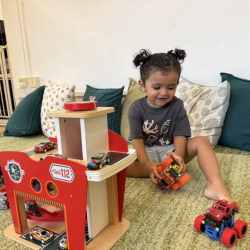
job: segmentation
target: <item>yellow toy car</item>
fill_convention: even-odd
[[[32,229],[29,234],[30,235],[30,239],[32,240],[34,239],[41,242],[43,244],[47,243],[54,239],[54,233],[39,227],[36,227]]]

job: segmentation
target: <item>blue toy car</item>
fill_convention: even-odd
[[[109,163],[109,158],[107,153],[99,153],[94,155],[93,155],[87,165],[87,168],[91,170],[96,170],[100,169],[107,163]]]

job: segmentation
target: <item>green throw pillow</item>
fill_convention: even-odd
[[[41,130],[41,121],[40,117],[41,107],[43,96],[43,94],[45,86],[41,86],[33,92],[26,96],[18,105],[9,119],[9,120],[6,126],[6,131],[4,131],[4,136],[14,136],[19,137],[23,136],[32,135],[36,133]]]
[[[95,99],[98,103],[98,107],[112,107],[116,108],[114,113],[110,113],[106,116],[108,116],[108,129],[119,134],[120,134],[120,130],[121,112],[121,104],[124,87],[111,89],[112,88],[106,89],[100,89],[92,87],[88,85],[87,84],[87,88],[83,98],[83,101],[89,101],[89,97],[91,96],[95,96],[96,98]]]
[[[248,151],[250,151],[250,97],[249,99],[250,91],[250,81],[236,77],[230,74],[225,73],[221,73],[222,82],[227,80],[229,82],[231,89],[230,96],[230,100],[228,109],[224,123],[221,136],[218,144],[228,147]]]

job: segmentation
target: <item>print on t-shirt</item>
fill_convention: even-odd
[[[151,123],[147,120],[145,121],[144,122],[143,126],[143,130],[146,134],[150,134],[150,133],[154,134],[158,132],[158,127],[156,124],[154,128],[151,127],[154,125],[154,121],[153,119]],[[155,142],[157,141],[158,137],[151,135],[150,135],[147,140],[147,142],[150,146],[151,145]]]
[[[152,120],[151,124],[147,119],[145,122],[144,120],[143,131],[147,134],[152,133],[154,134],[158,132],[158,127],[156,124],[155,128],[154,128],[151,130],[150,131],[151,128],[154,124],[154,120]]]
[[[162,138],[160,138],[159,141],[161,144],[162,145],[166,144],[166,145],[170,144],[170,141],[168,140],[164,142],[164,139]]]
[[[154,145],[152,144],[158,140],[158,137],[151,135],[150,135],[148,139],[147,140],[147,141],[149,145]]]
[[[169,127],[170,125],[171,119],[170,119],[166,121],[163,125],[161,129],[161,134],[166,133],[169,131]]]
[[[145,120],[143,126],[143,131],[150,136],[148,137],[147,142],[149,145],[153,145],[158,139],[158,137],[154,135],[149,135],[150,134],[156,134],[158,131],[158,125],[154,125],[156,126],[153,128],[154,124],[154,120],[153,119],[151,123],[147,120]],[[164,123],[162,126],[160,135],[168,133],[171,120],[172,119],[170,119],[165,122]],[[169,140],[165,141],[164,140],[162,137],[159,141],[161,144],[162,145],[166,144],[167,146],[170,142]]]

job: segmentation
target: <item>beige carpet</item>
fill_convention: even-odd
[[[206,184],[206,180],[198,166],[197,161],[194,160],[188,164],[187,172],[192,177],[187,184],[175,192],[171,190],[164,192],[153,186],[149,179],[143,179],[127,178],[124,209],[124,217],[128,219],[131,223],[131,228],[116,244],[111,250],[118,250],[145,249],[150,250],[154,249],[187,250],[226,249],[220,242],[210,239],[207,235],[199,233],[193,229],[193,225],[195,218],[199,215],[205,213],[206,209],[212,205],[213,201],[206,198],[203,194]],[[242,207],[239,214],[236,214],[235,218],[244,220],[250,224],[250,186],[249,182],[250,178],[250,153],[242,151],[219,147],[215,149],[220,164],[225,184],[228,189],[231,193],[239,202]],[[0,150],[16,150],[39,142],[45,139],[42,135],[28,138],[20,138],[2,137],[0,133]],[[0,211],[0,236],[1,250],[29,249],[28,248],[10,240],[3,235],[3,230],[12,223],[10,211]],[[233,249],[238,250],[250,250],[250,231],[245,238],[238,240]]]

